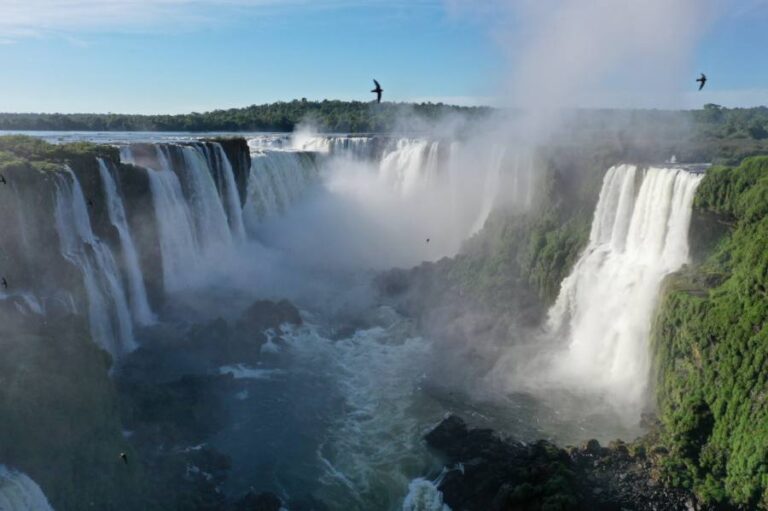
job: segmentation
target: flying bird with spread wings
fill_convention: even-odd
[[[383,90],[380,85],[378,81],[376,79],[372,79],[375,84],[376,88],[370,91],[372,93],[376,93],[377,95],[377,103],[380,103],[381,101]]]
[[[698,90],[702,90],[707,80],[707,78],[705,74],[703,73],[702,72],[700,76],[697,80],[695,81],[700,83]]]

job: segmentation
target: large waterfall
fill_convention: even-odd
[[[55,214],[56,228],[59,236],[62,255],[81,270],[87,295],[89,318],[92,334],[96,342],[114,356],[118,356],[135,348],[131,316],[120,273],[112,253],[107,245],[94,235],[88,213],[88,208],[79,183],[73,172],[69,169],[66,173],[57,175],[56,186],[56,205]]]
[[[248,191],[244,214],[246,226],[251,230],[255,229],[259,222],[268,217],[284,212],[293,202],[297,200],[314,184],[319,183],[319,171],[313,154],[305,152],[273,151],[258,151],[252,154],[252,161],[248,185]]]
[[[149,305],[143,274],[139,264],[139,257],[128,224],[122,198],[119,193],[116,182],[112,175],[112,168],[102,159],[98,159],[99,170],[105,194],[109,219],[118,232],[130,290],[130,303],[134,318],[139,324],[146,325],[152,323],[155,319]]]
[[[160,248],[163,266],[164,289],[168,292],[174,292],[184,287],[189,272],[193,272],[198,268],[200,256],[191,213],[182,193],[181,185],[176,174],[166,167],[161,170],[148,169],[150,187],[159,234]]]
[[[4,465],[0,465],[0,510],[5,511],[54,511],[45,495],[38,485],[26,475],[20,472],[10,469]]]
[[[204,154],[197,146],[181,146],[184,164],[176,167],[195,222],[197,229],[197,234],[202,249],[207,252],[214,249],[231,245],[232,241],[232,236],[222,201],[216,190],[215,184]]]
[[[589,243],[570,275],[563,281],[560,294],[549,314],[549,329],[566,335],[569,340],[568,348],[554,361],[554,376],[568,387],[584,388],[599,394],[628,411],[636,411],[642,406],[647,385],[649,366],[648,340],[653,312],[663,277],[679,268],[688,261],[688,232],[694,194],[702,176],[672,168],[655,168],[641,169],[631,164],[612,167],[606,174],[593,220]]]

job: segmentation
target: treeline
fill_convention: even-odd
[[[459,114],[471,118],[483,117],[492,110],[486,107],[464,107],[447,105],[440,103],[389,103],[375,104],[366,102],[329,100],[313,101],[297,100],[207,112],[176,115],[82,114],[56,114],[10,113],[0,114],[0,130],[69,131],[145,131],[232,132],[259,131],[291,132],[300,123],[310,122],[319,131],[357,133],[390,131],[398,129],[418,129],[421,124],[452,114]]]

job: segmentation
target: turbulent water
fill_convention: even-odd
[[[43,492],[37,484],[25,474],[11,469],[3,465],[0,465],[0,510],[5,511],[54,511]]]
[[[679,268],[688,261],[688,235],[693,197],[702,176],[679,169],[655,168],[642,169],[632,165],[620,165],[610,169],[605,177],[593,221],[588,245],[571,274],[563,281],[560,294],[549,315],[549,328],[564,335],[569,341],[567,350],[555,359],[553,373],[566,386],[577,386],[604,396],[611,402],[637,416],[644,402],[648,380],[649,362],[648,341],[652,316],[663,277]]]
[[[148,325],[186,328],[190,322],[237,317],[240,307],[256,298],[289,298],[303,310],[304,326],[271,332],[258,367],[235,363],[218,368],[218,374],[232,374],[235,388],[227,404],[234,418],[210,443],[234,462],[224,491],[237,497],[251,488],[274,491],[287,500],[311,494],[335,509],[364,510],[448,511],[438,488],[440,464],[424,447],[423,434],[448,412],[458,412],[484,425],[505,428],[525,438],[552,433],[548,425],[565,419],[533,399],[516,397],[490,405],[434,391],[446,376],[433,368],[437,341],[422,337],[408,318],[370,301],[371,270],[413,266],[456,254],[466,240],[480,231],[494,211],[526,212],[538,201],[537,162],[530,151],[489,143],[409,138],[261,135],[250,138],[250,168],[237,168],[220,143],[200,140],[122,141],[121,160],[141,168],[98,162],[98,178],[114,240],[98,239],[105,227],[94,221],[75,172],[55,175],[55,223],[61,254],[82,276],[88,318],[94,340],[118,360],[141,344]],[[681,170],[620,165],[607,171],[594,216],[589,242],[549,313],[548,334],[561,341],[557,353],[538,366],[537,384],[590,391],[633,413],[643,404],[648,370],[647,342],[652,311],[662,278],[688,261],[687,235],[693,195],[701,177]],[[0,467],[0,508],[13,486],[16,510],[22,494],[46,500],[29,478]],[[143,182],[149,196],[139,206],[125,182],[136,188]],[[45,313],[33,297],[18,302],[25,312]],[[355,327],[340,333],[337,327],[357,313]],[[157,293],[163,306],[151,307]]]

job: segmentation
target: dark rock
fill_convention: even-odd
[[[654,476],[653,465],[640,464],[623,441],[612,442],[608,448],[601,447],[597,440],[590,440],[580,448],[562,449],[550,442],[542,440],[529,445],[502,440],[489,429],[469,429],[461,418],[450,415],[425,436],[427,445],[446,456],[449,468],[462,464],[463,470],[450,470],[443,478],[439,487],[443,494],[445,503],[453,509],[491,511],[556,509],[560,510],[607,511],[631,510],[686,511],[697,504],[695,497],[684,490],[664,487]]]
[[[250,492],[232,506],[235,511],[279,511],[282,506],[281,500],[274,494],[270,492],[265,492],[257,494]]]
[[[300,499],[291,499],[289,509],[292,511],[330,511],[330,508],[320,501],[316,499],[311,495],[308,495]]]
[[[587,440],[582,446],[582,451],[595,456],[601,456],[603,453],[603,449],[600,444],[598,440],[594,439]]]
[[[297,308],[287,300],[283,300],[279,302],[274,302],[266,300],[258,300],[244,311],[237,323],[237,330],[255,331],[262,332],[270,328],[277,329],[283,324],[302,325],[302,320],[300,314]]]

